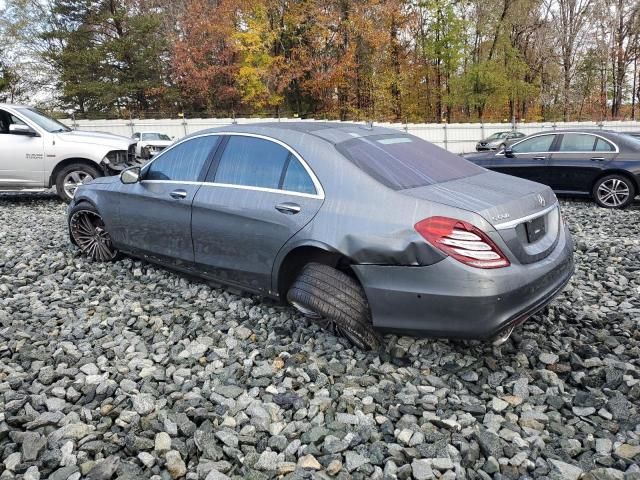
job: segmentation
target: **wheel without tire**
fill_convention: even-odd
[[[91,204],[85,203],[80,203],[70,212],[69,219],[69,229],[72,241],[86,254],[94,260],[103,262],[115,260],[119,255],[118,250],[114,248],[109,234],[106,229],[105,224],[99,213]]]
[[[325,324],[335,332],[349,340],[353,345],[362,349],[377,349],[380,345],[380,339],[378,335],[373,329],[370,319],[368,304],[363,290],[356,280],[334,268],[319,263],[309,263],[302,271],[288,291],[287,298],[292,305],[306,317]]]
[[[100,171],[96,168],[85,164],[80,163],[76,164],[72,164],[65,167],[59,172],[56,178],[56,189],[58,196],[66,202],[70,202],[74,195],[77,188],[81,185],[101,176]]]
[[[630,179],[622,175],[616,174],[612,174],[599,179],[594,186],[592,193],[597,204],[606,208],[624,208],[631,204],[636,194],[635,186]]]

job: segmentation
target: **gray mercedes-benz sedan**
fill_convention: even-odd
[[[121,253],[141,257],[197,276],[290,303],[306,316],[327,325],[363,349],[380,345],[379,330],[438,337],[506,340],[512,329],[551,301],[568,282],[574,270],[572,240],[561,216],[558,202],[549,186],[489,171],[416,137],[391,129],[353,124],[314,122],[286,122],[227,126],[195,133],[167,148],[144,167],[127,169],[118,177],[99,178],[78,188],[67,212],[71,241],[97,261],[115,260]]]

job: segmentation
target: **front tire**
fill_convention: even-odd
[[[104,222],[97,209],[92,205],[86,202],[82,202],[75,206],[69,214],[69,230],[72,242],[80,248],[82,252],[90,257],[93,261],[106,262],[116,260],[120,255],[117,249],[113,245],[111,239]]]
[[[326,265],[315,263],[309,263],[304,268],[288,291],[287,298],[290,303],[305,316],[315,321],[323,323],[348,340],[355,346],[364,350],[380,348],[380,338],[373,328],[371,322],[368,304],[363,290],[357,281],[339,270]]]
[[[81,163],[74,163],[62,168],[58,173],[56,179],[56,190],[59,197],[66,202],[69,203],[73,197],[77,188],[81,185],[101,176],[100,172],[97,168]]]
[[[633,201],[636,194],[636,190],[635,186],[631,180],[624,176],[619,174],[612,174],[601,178],[594,185],[592,192],[593,197],[598,205],[605,208],[616,208],[620,209],[629,206]]]

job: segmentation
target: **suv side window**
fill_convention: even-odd
[[[215,149],[219,141],[219,136],[210,135],[196,138],[185,141],[162,153],[154,160],[149,165],[143,175],[143,180],[187,181],[198,181],[211,152]]]
[[[215,183],[248,186],[275,189],[280,188],[282,173],[289,158],[290,152],[282,146],[274,142],[264,139],[246,136],[235,136],[230,136],[226,147],[221,157],[215,173]]]
[[[25,123],[20,119],[16,117],[12,114],[4,110],[0,110],[0,134],[10,134],[10,125],[14,124],[19,125],[25,125]]]
[[[531,138],[523,141],[517,144],[512,147],[512,151],[515,153],[524,153],[545,152],[549,151],[554,140],[555,136],[553,133],[548,135],[543,135]]]
[[[594,150],[595,144],[598,137],[589,134],[567,133],[563,134],[561,143],[559,149],[560,152],[589,152]]]

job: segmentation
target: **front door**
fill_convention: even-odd
[[[43,138],[39,135],[35,136],[15,133],[11,133],[10,125],[26,125],[21,119],[4,109],[0,109],[0,189],[27,188],[41,188],[45,187],[44,156],[44,147]]]
[[[162,153],[142,170],[140,182],[128,185],[120,184],[119,209],[118,221],[112,236],[115,244],[125,250],[142,253],[157,260],[170,262],[179,267],[186,267],[192,264],[194,258],[191,234],[191,206],[207,168],[210,157],[218,142],[219,136],[203,136],[189,139],[178,144]]]
[[[511,148],[511,156],[507,156],[504,152],[497,154],[493,160],[492,165],[486,167],[492,170],[526,179],[545,184],[549,184],[548,171],[548,162],[552,149],[556,135],[554,134],[545,134],[528,138],[514,144]]]
[[[228,137],[228,142],[222,154],[215,159],[206,182],[197,193],[193,205],[192,226],[195,260],[199,267],[221,281],[238,285],[260,293],[268,294],[271,289],[271,274],[276,255],[286,242],[315,216],[323,201],[321,188],[301,159],[282,144],[268,139],[249,136],[234,135]]]
[[[552,153],[549,166],[550,185],[555,191],[585,193],[589,193],[597,177],[603,169],[604,165],[616,156],[615,147],[607,140],[594,134],[582,133],[563,133],[556,152]]]

